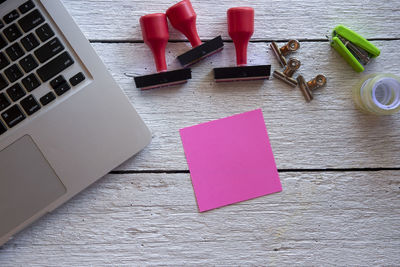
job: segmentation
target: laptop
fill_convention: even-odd
[[[13,235],[45,214],[53,210],[116,167],[146,146],[151,141],[151,134],[123,92],[113,79],[87,40],[59,0],[0,0],[0,246],[10,239]]]

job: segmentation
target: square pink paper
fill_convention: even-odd
[[[269,194],[282,191],[281,184],[274,159],[261,109],[255,110],[225,118],[181,129],[180,133],[191,176],[192,182],[200,212]]]

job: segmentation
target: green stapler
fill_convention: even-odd
[[[380,50],[367,40],[355,32],[347,28],[342,25],[338,25],[340,26],[335,27],[332,33],[331,45],[347,62],[355,71],[360,72],[364,71],[364,65],[368,64],[371,58],[374,58],[380,55]]]

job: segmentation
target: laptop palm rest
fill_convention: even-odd
[[[66,189],[30,136],[25,135],[9,146],[0,152],[0,236],[2,236],[15,228],[44,208],[61,196],[66,193]]]

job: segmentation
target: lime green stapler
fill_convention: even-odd
[[[342,25],[338,25],[340,26],[335,27],[332,33],[331,45],[347,62],[355,71],[360,72],[364,71],[364,65],[368,64],[371,58],[374,58],[380,55],[380,50],[367,40],[355,32],[349,29]]]

